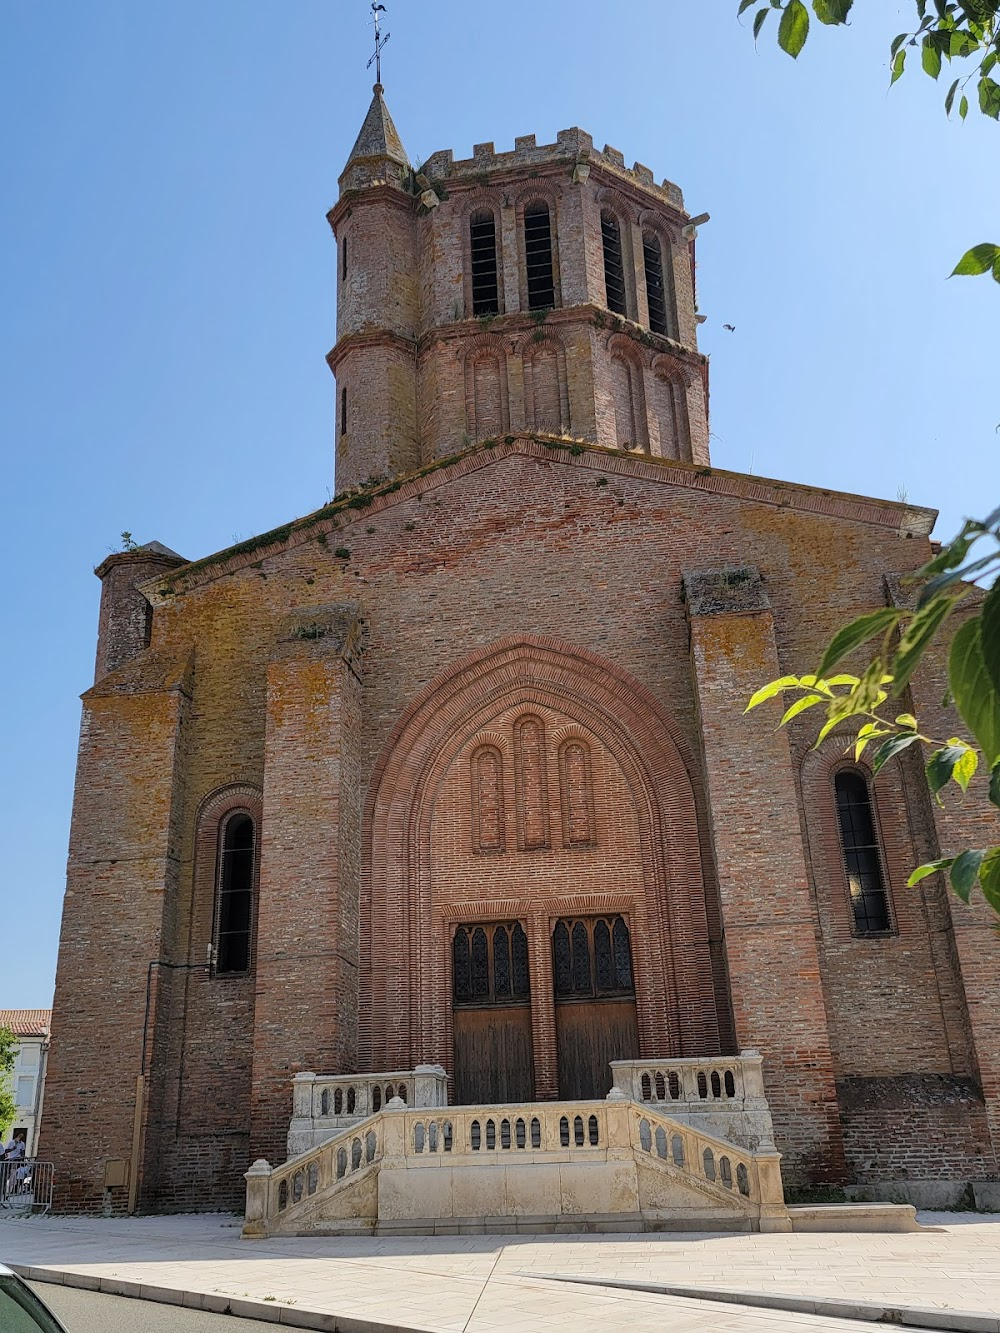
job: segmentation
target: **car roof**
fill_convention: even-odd
[[[0,1263],[0,1276],[10,1276],[14,1275],[12,1270],[2,1263]]]

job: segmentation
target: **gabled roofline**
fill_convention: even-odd
[[[520,433],[485,441],[431,463],[410,474],[345,492],[310,514],[201,559],[182,565],[139,586],[153,606],[166,606],[175,597],[338,528],[343,517],[371,517],[459,477],[514,455],[544,459],[609,475],[628,476],[776,507],[842,519],[895,532],[902,536],[930,536],[938,510],[886,500],[617,450],[562,436]]]

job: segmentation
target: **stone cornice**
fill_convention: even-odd
[[[327,355],[326,360],[332,371],[352,351],[365,347],[392,346],[403,351],[420,355],[439,343],[463,343],[482,333],[513,337],[537,330],[584,323],[604,332],[622,334],[659,354],[669,355],[699,367],[707,365],[707,356],[664,335],[656,334],[593,303],[556,308],[546,312],[544,320],[538,320],[530,312],[512,312],[485,320],[472,318],[434,326],[422,332],[415,342],[387,329],[368,329],[345,335]]]
[[[321,532],[336,530],[344,519],[370,522],[375,515],[463,476],[513,456],[536,458],[605,475],[635,478],[778,508],[853,522],[896,533],[902,537],[928,537],[938,511],[900,503],[615,450],[564,437],[512,434],[439,459],[411,474],[336,497],[333,502],[303,518],[140,584],[141,591],[155,607],[169,606],[177,596],[316,538]]]
[[[326,214],[327,220],[335,235],[337,226],[344,217],[350,214],[354,207],[370,203],[375,203],[415,213],[420,201],[417,197],[403,190],[398,186],[385,183],[380,183],[368,187],[348,190]]]
[[[366,348],[387,346],[414,355],[419,344],[387,329],[368,329],[344,335],[325,357],[328,365],[335,374],[338,366],[350,352]]]

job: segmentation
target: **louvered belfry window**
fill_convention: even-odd
[[[619,221],[609,211],[603,211],[601,217],[607,304],[612,311],[621,315],[626,315],[626,298],[621,233]]]
[[[649,326],[652,332],[664,335],[669,333],[666,293],[664,281],[663,260],[660,239],[654,232],[643,231],[643,250],[649,320]]]
[[[555,303],[555,290],[550,212],[547,204],[541,201],[529,204],[524,213],[524,233],[528,306],[530,310],[551,309]]]
[[[881,934],[888,932],[891,926],[880,851],[868,783],[864,773],[848,768],[836,774],[835,790],[842,848],[856,933],[860,935]]]
[[[479,212],[472,217],[470,223],[470,236],[473,316],[495,315],[499,313],[499,296],[496,223],[493,212]]]

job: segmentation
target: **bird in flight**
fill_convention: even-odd
[[[732,332],[736,331],[735,330],[735,326],[727,323],[722,326],[725,330]]]

